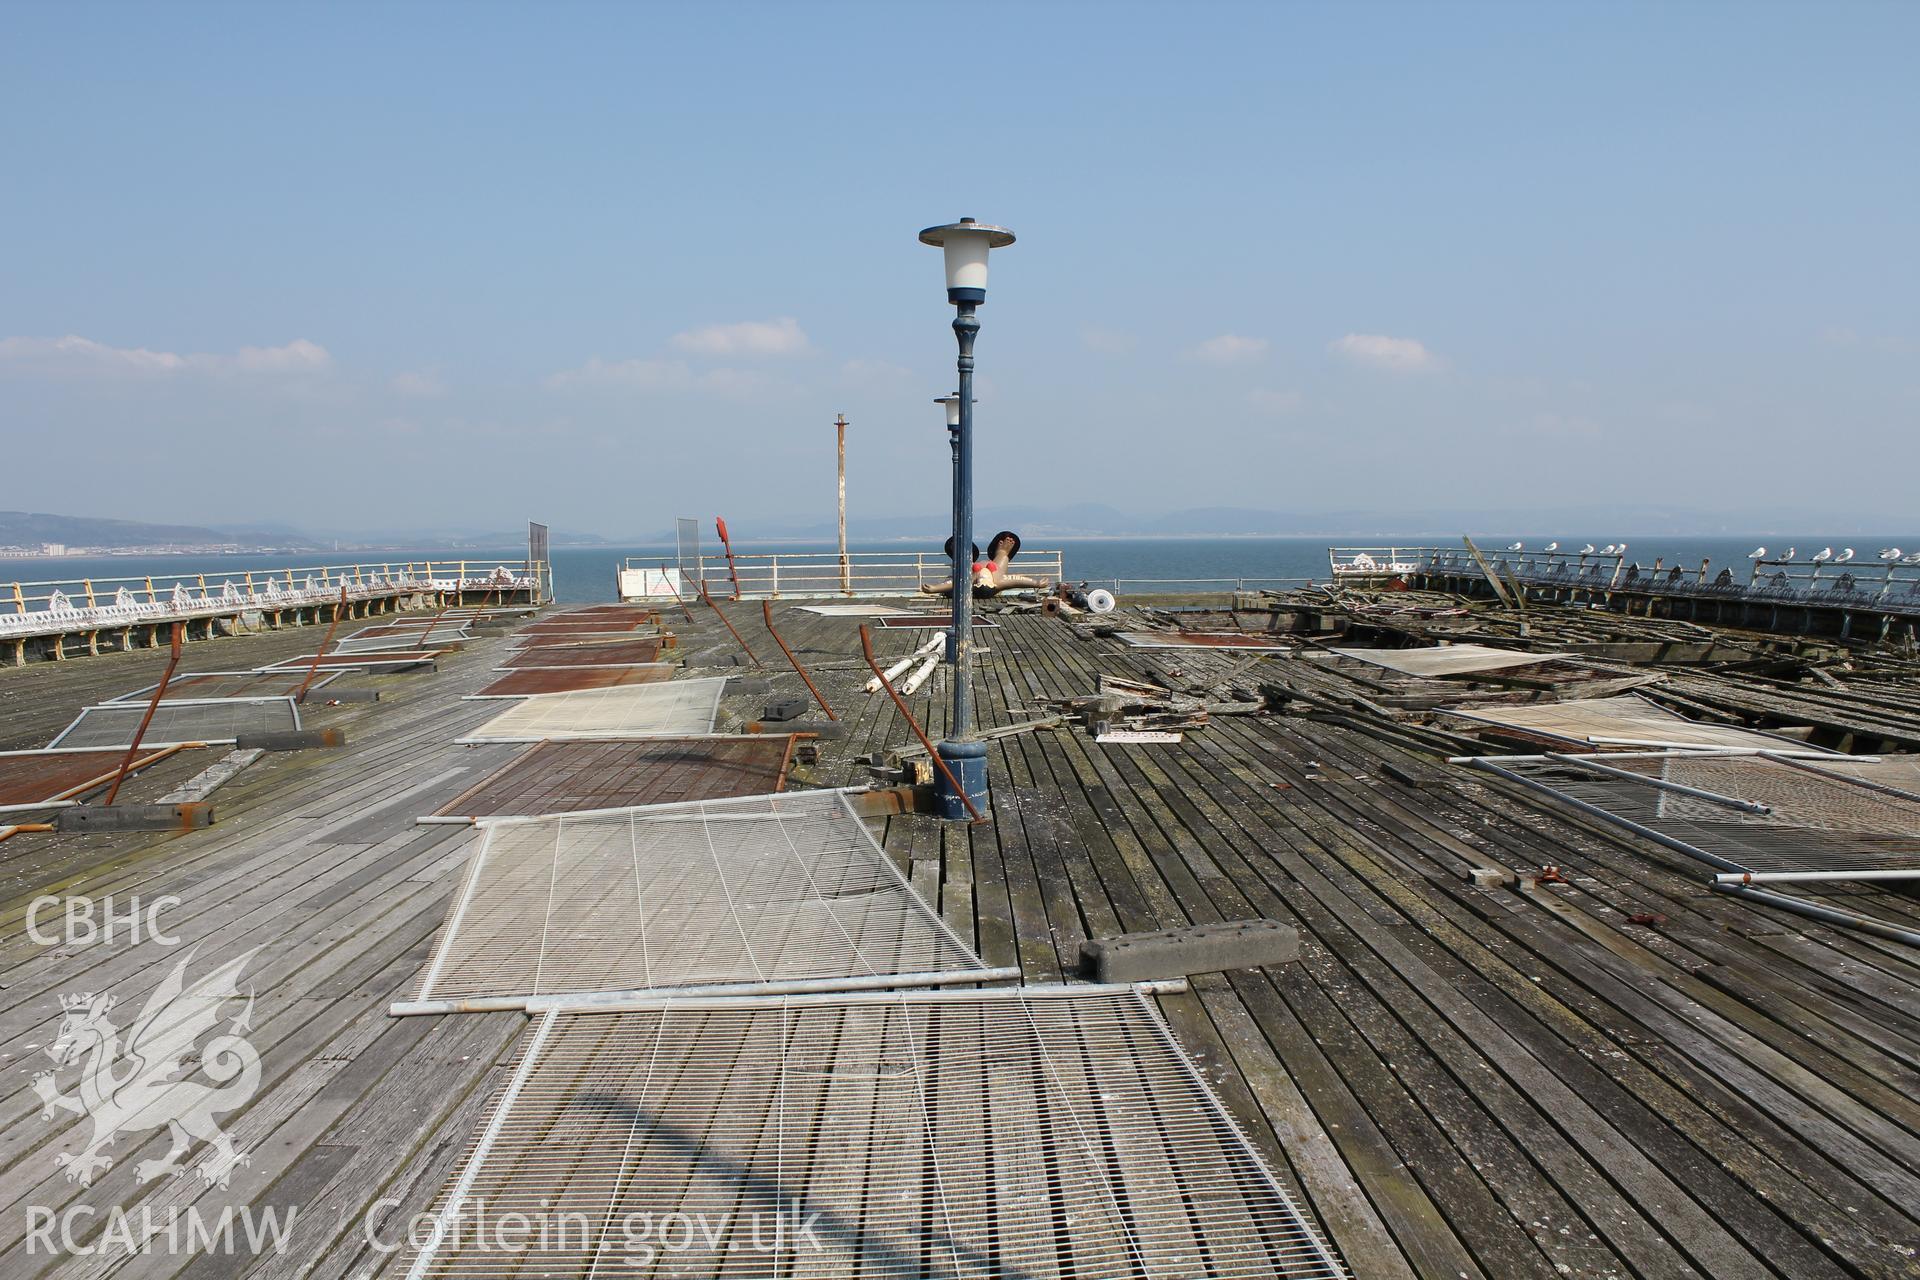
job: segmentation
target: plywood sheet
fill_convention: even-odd
[[[512,697],[659,682],[671,679],[676,668],[673,664],[655,663],[618,666],[531,667],[508,672],[470,696],[478,698]]]
[[[1442,677],[1536,665],[1569,656],[1555,653],[1527,653],[1473,644],[1457,644],[1414,648],[1330,648],[1328,652],[1408,675],[1423,677]]]
[[[541,645],[518,652],[504,660],[503,667],[509,669],[548,667],[650,664],[657,662],[662,649],[662,641],[648,638],[588,644]]]

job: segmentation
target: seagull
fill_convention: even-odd
[[[1550,553],[1558,550],[1560,544],[1556,541],[1546,544],[1544,550]]]
[[[1750,552],[1748,558],[1752,560],[1761,560],[1766,556],[1767,550],[1763,545]]]
[[[1899,560],[1903,554],[1901,549],[1897,547],[1889,547],[1877,552],[1877,558],[1883,561],[1891,562]]]
[[[1849,547],[1842,550],[1835,560],[1836,564],[1848,562],[1855,557],[1855,550]]]
[[[1903,555],[1898,563],[1905,564],[1913,564],[1920,563],[1920,552],[1914,552]]]
[[[1781,558],[1784,561],[1791,561],[1796,557],[1797,547],[1790,547]]]
[[[1627,549],[1627,544],[1623,542],[1617,545],[1616,552],[1619,554],[1624,555]]]
[[[1600,554],[1610,556],[1616,554],[1617,549],[1614,544],[1608,544],[1601,550]]]
[[[1832,559],[1834,554],[1833,548],[1829,546],[1814,555],[1812,558],[1813,563],[1820,564]]]
[[[1508,546],[1507,550],[1510,552],[1516,552],[1522,550],[1524,544],[1521,542],[1516,542]]]
[[[1579,554],[1584,555],[1594,554],[1595,549],[1593,544],[1589,543],[1584,546]]]

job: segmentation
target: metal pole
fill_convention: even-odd
[[[848,424],[842,413],[836,416],[837,447],[838,513],[838,547],[841,589],[844,594],[850,594],[850,569],[848,555],[846,524],[846,459],[845,432]]]
[[[976,805],[966,789],[955,776],[946,757],[929,740],[901,696],[894,688],[885,672],[880,668],[873,652],[869,627],[863,623],[859,627],[864,656],[876,679],[889,696],[939,772],[945,785],[936,787],[944,815],[956,818],[963,816],[958,812],[946,814],[949,794],[957,799],[957,807],[963,808],[976,825],[988,820]]]
[[[184,623],[176,620],[170,627],[170,657],[119,768],[103,801],[104,806],[112,805],[139,751],[140,745],[163,698],[182,655]]]
[[[985,744],[974,737],[971,677],[973,666],[972,616],[973,398],[974,345],[979,327],[975,301],[956,301],[957,314],[953,326],[958,345],[958,425],[955,442],[952,579],[952,623],[949,655],[953,668],[953,707],[951,723],[938,751],[949,767],[947,773],[965,793],[948,797],[942,787],[941,799],[944,816],[955,818],[980,811],[988,791]]]
[[[811,694],[829,720],[835,721],[839,719],[812,680],[810,674],[777,631],[772,618],[770,600],[762,599],[763,617],[766,628],[787,659],[794,670],[801,678]]]

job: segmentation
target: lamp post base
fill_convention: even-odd
[[[976,740],[961,741],[943,741],[936,746],[936,750],[957,782],[982,815],[986,814],[989,794],[986,743]],[[936,772],[935,789],[941,817],[947,819],[966,820],[972,818],[965,803],[943,774]]]

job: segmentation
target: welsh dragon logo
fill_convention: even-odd
[[[110,1016],[115,1004],[112,995],[89,993],[61,997],[63,1016],[58,1035],[46,1051],[60,1068],[83,1062],[75,1096],[60,1094],[55,1071],[41,1071],[32,1080],[47,1121],[63,1110],[92,1119],[92,1135],[80,1153],[61,1152],[55,1159],[70,1180],[87,1186],[114,1161],[102,1152],[120,1136],[166,1127],[172,1146],[162,1159],[140,1161],[134,1168],[140,1182],[185,1172],[184,1157],[196,1141],[208,1148],[195,1170],[206,1185],[225,1187],[234,1169],[247,1163],[215,1118],[249,1102],[260,1082],[260,1056],[241,1034],[249,1030],[254,997],[249,990],[243,1009],[192,1060],[201,1037],[218,1026],[222,1004],[240,997],[236,978],[256,952],[250,951],[187,988],[185,973],[193,953],[182,958],[155,990],[124,1037]],[[189,1078],[196,1066],[216,1083],[214,1088]]]

